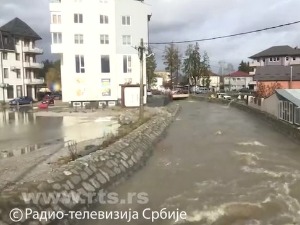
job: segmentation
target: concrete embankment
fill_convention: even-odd
[[[0,224],[11,224],[12,221],[9,215],[12,209],[17,208],[23,212],[27,209],[35,210],[39,212],[45,211],[50,212],[56,212],[60,211],[67,212],[71,210],[86,210],[91,202],[90,193],[97,193],[101,190],[105,190],[116,185],[125,180],[144,165],[151,154],[154,145],[163,135],[167,128],[172,122],[180,108],[179,105],[172,104],[167,107],[164,113],[160,113],[131,133],[104,150],[97,151],[70,163],[58,169],[50,180],[24,183],[14,187],[10,190],[3,191],[0,195]],[[62,194],[58,203],[53,201],[46,202],[41,198],[36,202],[24,199],[24,195],[32,194],[30,196],[38,195],[38,193],[55,194],[59,193]],[[32,225],[39,224],[66,224],[68,220],[52,221],[40,221],[32,217],[19,223]],[[80,194],[80,201],[75,203],[69,199],[70,195],[65,193],[74,193]],[[66,194],[64,199],[63,194]]]

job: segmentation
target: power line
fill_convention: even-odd
[[[223,36],[219,36],[210,38],[206,38],[197,40],[188,40],[182,41],[162,42],[150,43],[148,44],[157,45],[174,44],[178,44],[196,42],[208,41],[213,40],[220,39],[232,37],[246,35],[248,34],[261,32],[263,31],[275,29],[287,26],[289,26],[300,23],[300,21],[296,21],[294,22],[288,23],[275,26],[265,28],[261,29],[259,29],[251,31],[243,32],[235,34],[227,35]]]

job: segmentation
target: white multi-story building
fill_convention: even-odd
[[[51,24],[50,29],[52,37],[52,42],[51,49],[52,53],[59,54],[61,59],[62,94],[64,102],[86,102],[97,101],[103,103],[113,102],[117,103],[121,98],[121,85],[130,83],[135,85],[140,83],[140,64],[138,51],[135,47],[139,47],[141,39],[146,43],[148,42],[148,25],[150,18],[150,6],[141,1],[131,0],[50,0]],[[144,56],[143,80],[146,85],[146,61]],[[146,102],[146,94],[144,98]]]
[[[255,81],[253,84],[253,76],[246,73],[242,71],[237,71],[235,72],[230,74],[223,77],[224,79],[224,87],[225,91],[237,91],[243,88],[247,88],[252,90],[255,89]]]
[[[6,24],[0,27],[0,97],[0,101],[8,101],[14,98],[25,96],[29,96],[35,99],[40,85],[44,84],[44,79],[39,79],[39,70],[43,68],[43,64],[37,62],[37,55],[43,54],[43,50],[35,46],[35,42],[42,38],[24,22],[17,17]]]

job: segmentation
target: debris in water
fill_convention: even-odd
[[[248,146],[257,146],[263,147],[267,146],[261,143],[262,142],[255,141],[251,141],[249,142],[244,142],[238,143],[239,145]]]
[[[217,135],[221,135],[222,134],[222,130],[221,132],[220,130],[215,133]]]

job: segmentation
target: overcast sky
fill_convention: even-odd
[[[299,10],[300,4],[300,0],[188,0],[146,0],[146,3],[152,5],[152,18],[150,28],[150,42],[161,42],[191,40],[213,37],[249,31],[282,24],[300,20]],[[228,63],[232,63],[236,68],[241,60],[248,60],[248,57],[258,52],[275,45],[289,45],[293,47],[300,45],[300,24],[286,27],[249,35],[211,41],[200,42],[201,51],[207,51],[211,61],[212,70],[218,71],[219,61],[223,60]],[[50,39],[49,26],[50,22],[49,9],[49,0],[0,0],[0,25],[2,25],[15,17],[18,17],[30,25],[43,39],[39,44],[46,51],[42,59],[54,59],[50,52]],[[165,45],[154,45],[154,49],[157,58],[159,71],[164,69],[161,58]],[[187,45],[179,45],[183,53]]]

